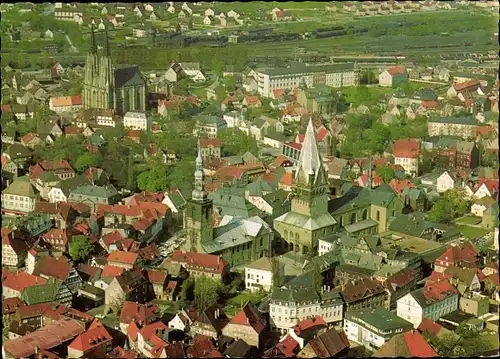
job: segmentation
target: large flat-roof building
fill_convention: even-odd
[[[262,70],[258,72],[258,94],[264,97],[271,97],[273,90],[278,89],[293,89],[304,83],[309,87],[313,87],[320,84],[335,87],[355,86],[358,82],[358,77],[356,67],[354,63],[340,63],[338,64],[332,64],[312,66],[301,66],[290,68]]]

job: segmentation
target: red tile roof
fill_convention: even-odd
[[[403,334],[406,345],[409,351],[411,357],[419,357],[424,358],[433,357],[437,357],[438,355],[427,342],[422,335],[418,331],[412,330],[412,331],[404,333]]]
[[[413,282],[418,278],[418,274],[413,270],[409,266],[401,271],[391,276],[384,282],[384,286],[392,292],[396,291],[399,288],[401,288]]]
[[[467,266],[471,266],[475,267],[477,263],[478,252],[469,241],[459,246],[452,245],[448,247],[446,251],[439,257],[434,261],[435,265],[441,265],[438,263],[443,262],[449,265],[454,265],[458,266],[462,265]]]
[[[367,298],[373,295],[377,295],[385,292],[385,288],[381,282],[373,279],[367,278],[363,278],[365,279],[358,280],[353,283],[351,282],[347,283],[343,289],[342,292],[344,299],[348,303],[357,301],[362,299]]]
[[[2,302],[2,312],[4,315],[7,314],[11,314],[17,312],[19,308],[25,306],[24,301],[23,303],[19,297],[13,297],[11,298],[3,299]]]
[[[128,301],[124,301],[121,311],[120,318],[120,323],[129,324],[133,321],[137,323],[141,327],[152,323],[158,319],[160,315],[160,310],[157,304],[150,303],[146,304],[142,304]]]
[[[38,263],[35,265],[35,269],[33,274],[38,275],[42,274],[48,277],[52,277],[58,279],[62,281],[66,280],[69,276],[72,268],[72,266],[61,258],[57,259],[49,256],[45,256],[40,258]]]
[[[83,131],[83,129],[78,127],[65,127],[64,130],[64,134],[67,135],[77,135],[82,133]]]
[[[437,300],[442,300],[450,296],[458,293],[455,287],[445,280],[438,282],[426,282],[424,289],[424,295],[426,299]]]
[[[100,346],[104,344],[113,341],[111,336],[104,326],[98,326],[98,327],[91,329],[75,338],[67,347],[78,351],[86,352],[90,350],[95,347]]]
[[[202,138],[199,140],[200,148],[206,148],[210,147],[219,148],[221,147],[221,142],[220,140],[216,138],[212,139],[206,138]]]
[[[119,231],[114,231],[106,234],[101,238],[105,245],[108,247],[112,244],[116,242],[124,239]]]
[[[76,320],[69,319],[63,319],[51,323],[35,331],[20,338],[10,340],[4,344],[4,350],[12,356],[17,358],[22,357],[28,357],[33,355],[38,348],[48,350],[72,339],[85,331],[84,327]]]
[[[151,283],[156,284],[164,284],[168,275],[169,274],[165,271],[153,270],[146,270],[145,272],[145,276]]]
[[[230,323],[236,325],[240,325],[252,327],[255,331],[260,334],[265,328],[265,322],[256,308],[251,303],[247,303],[243,309],[239,312],[231,319]]]
[[[403,65],[398,65],[396,66],[392,66],[386,69],[391,76],[395,76],[402,75],[405,73],[405,66]]]
[[[101,278],[112,277],[116,277],[122,274],[124,270],[124,268],[111,265],[104,265],[101,274]]]
[[[288,335],[278,343],[275,347],[282,353],[287,357],[294,357],[296,349],[299,347],[299,343],[292,337]]]
[[[156,322],[146,325],[138,332],[143,336],[144,340],[149,340],[157,331],[158,330],[163,330],[168,328],[169,327],[162,322],[161,321],[157,322]]]
[[[384,180],[380,177],[376,175],[372,174],[372,186],[374,186],[374,187],[382,185],[384,182]],[[368,175],[364,174],[358,177],[358,181],[361,181],[362,185],[366,187],[368,184]]]
[[[141,134],[142,134],[142,130],[131,130],[127,132],[127,137],[132,138],[140,138]]]
[[[285,174],[281,177],[280,182],[282,184],[286,186],[291,186],[293,183],[293,177],[291,172],[285,172]]]
[[[214,173],[213,178],[217,180],[226,181],[230,182],[241,179],[244,174],[246,170],[244,168],[240,168],[235,166],[224,166],[220,168]]]
[[[279,98],[283,96],[284,96],[285,92],[284,89],[275,89],[272,91],[273,93],[274,98],[278,99]]]
[[[50,230],[42,235],[42,238],[53,245],[58,246],[62,246],[66,247],[72,237],[72,234],[69,228],[63,229],[55,228],[51,228]],[[61,243],[57,241],[62,241],[62,243]]]
[[[413,158],[417,158],[420,154],[420,145],[418,140],[412,139],[402,139],[394,141],[393,142],[392,146],[393,150],[394,157]]]
[[[404,180],[392,179],[389,183],[388,185],[392,188],[397,195],[400,195],[405,188],[416,188],[415,184],[409,180]]]
[[[304,332],[309,330],[313,328],[320,328],[327,327],[327,325],[325,321],[322,316],[318,315],[316,317],[310,318],[305,319],[296,324],[294,328],[295,333],[299,336]]]
[[[116,262],[121,263],[132,265],[136,263],[138,255],[137,253],[126,252],[122,251],[114,251],[108,255],[108,263]]]
[[[204,269],[196,268],[197,271],[202,270],[207,271],[211,273],[215,273],[222,274],[223,270],[227,263],[221,256],[217,255],[207,254],[203,253],[187,252],[183,253],[182,251],[178,250],[174,250],[171,259],[172,263],[179,263],[187,267],[188,269],[192,267],[201,267]]]
[[[474,87],[478,88],[480,85],[480,81],[476,79],[471,79],[473,80],[470,80],[458,83],[455,83],[453,86],[456,91],[462,91],[468,89],[474,88]]]
[[[420,103],[420,107],[426,109],[434,109],[439,107],[438,102],[434,101],[423,101]]]
[[[259,101],[259,97],[257,96],[246,96],[245,99],[248,104],[257,104]]]
[[[424,318],[420,324],[417,329],[418,330],[422,333],[426,331],[430,334],[437,335],[442,328],[442,326],[431,320],[426,318]]]
[[[43,161],[36,164],[30,167],[29,172],[29,176],[31,179],[35,179],[41,176],[44,171],[59,171],[65,173],[74,173],[73,169],[67,160],[61,160],[59,161]]]
[[[30,141],[36,137],[37,137],[37,134],[30,132],[21,138],[21,142],[22,144],[26,144],[30,142]]]

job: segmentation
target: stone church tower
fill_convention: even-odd
[[[115,109],[114,96],[114,68],[112,63],[108,36],[107,29],[105,33],[105,41],[103,55],[99,57],[97,51],[94,29],[92,24],[91,30],[90,47],[87,57],[85,67],[83,85],[83,105],[84,109],[88,109],[92,108],[99,109]]]
[[[274,226],[276,230],[286,242],[289,249],[300,255],[316,254],[318,240],[334,233],[337,223],[328,211],[328,186],[327,175],[317,144],[312,120],[310,118],[297,165],[293,175],[291,211],[275,219]]]
[[[213,201],[208,199],[208,195],[204,188],[204,182],[203,161],[200,148],[198,148],[198,155],[196,159],[196,167],[194,175],[195,180],[191,199],[187,201],[186,209],[184,215],[184,226],[187,236],[186,248],[191,251],[200,252],[204,252],[202,244],[207,242],[213,240],[213,220],[212,216],[213,208]]]

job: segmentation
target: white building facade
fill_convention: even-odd
[[[151,121],[144,112],[127,112],[123,118],[123,123],[124,127],[135,130],[139,130],[150,131],[151,129]]]
[[[419,326],[424,318],[436,321],[441,317],[458,309],[458,294],[456,293],[452,294],[441,300],[430,301],[426,301],[423,295],[423,288],[409,293],[401,298],[397,302],[397,315],[402,318],[412,323],[415,329]]]

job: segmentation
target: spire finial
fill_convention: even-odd
[[[94,26],[95,25],[91,24],[91,29],[90,46],[90,53],[96,54],[95,53],[97,52],[97,48],[95,38]]]

